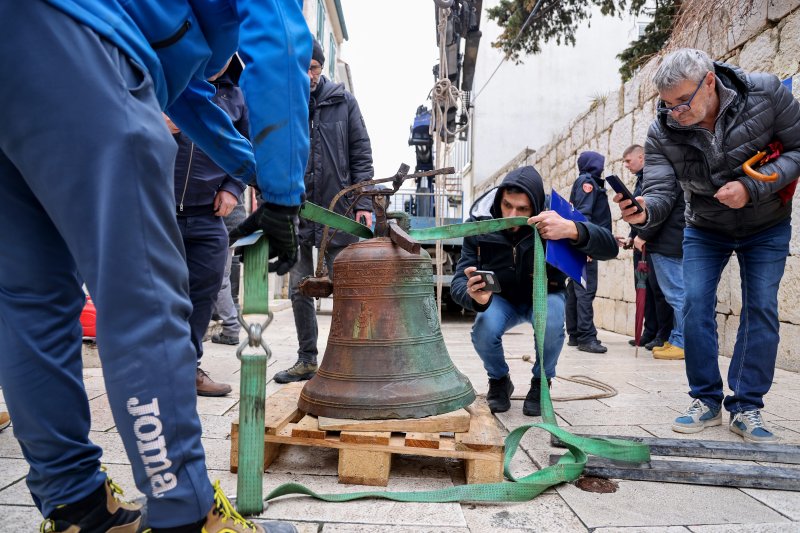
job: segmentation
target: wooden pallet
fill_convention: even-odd
[[[386,486],[388,482],[392,456],[396,454],[456,458],[464,460],[467,483],[490,483],[503,481],[504,435],[498,423],[482,397],[465,409],[444,415],[419,419],[371,421],[358,421],[320,418],[305,414],[296,407],[302,384],[293,383],[286,386],[266,399],[265,442],[265,471],[277,457],[283,444],[339,449],[338,473],[340,483]],[[231,436],[231,472],[238,472],[238,441],[239,429],[237,420],[232,423]]]

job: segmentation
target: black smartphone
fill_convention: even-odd
[[[625,199],[631,200],[633,206],[636,207],[636,213],[639,213],[643,211],[643,209],[640,204],[636,201],[634,196],[628,189],[619,177],[615,175],[608,175],[605,179],[616,193],[622,194]]]
[[[477,270],[472,273],[471,277],[480,276],[485,284],[485,286],[479,290],[486,291],[490,291],[498,294],[501,290],[500,286],[499,281],[493,271]]]

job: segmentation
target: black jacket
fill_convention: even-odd
[[[361,112],[354,96],[344,89],[342,84],[332,82],[321,76],[317,89],[311,96],[309,112],[310,152],[305,176],[306,200],[327,208],[335,195],[345,187],[372,179],[374,175],[371,146],[370,141]],[[320,245],[324,226],[300,218],[300,241],[316,246]],[[345,246],[356,241],[357,237],[338,231],[330,243],[335,247]],[[349,193],[337,203],[334,210],[343,215],[353,202],[355,194]],[[367,198],[363,198],[351,213],[352,217],[357,210],[372,210],[371,202]]]
[[[533,227],[524,226],[514,233],[508,230],[465,238],[450,290],[451,295],[455,302],[468,310],[483,311],[491,304],[491,299],[486,306],[479,306],[467,293],[467,279],[463,270],[470,266],[494,271],[500,284],[502,297],[513,303],[531,303],[533,283],[532,277],[533,271],[534,241]],[[497,188],[492,189],[476,200],[471,208],[469,221],[501,218],[499,204],[504,188],[514,185],[525,191],[531,201],[534,214],[540,213],[547,202],[541,177],[532,166],[524,166],[511,171]],[[610,231],[595,224],[577,222],[579,238],[572,246],[597,260],[606,260],[616,257],[619,247]],[[548,293],[565,290],[566,275],[547,264]]]
[[[735,91],[736,97],[719,119],[725,121],[723,139],[724,169],[712,169],[698,141],[698,131],[691,129],[673,127],[663,115],[650,125],[645,149],[644,190],[648,213],[645,229],[661,224],[673,212],[673,203],[683,190],[687,204],[686,225],[739,238],[749,236],[769,228],[790,217],[792,209],[791,201],[783,203],[777,193],[800,175],[800,105],[774,75],[759,73],[747,75],[737,68],[723,63],[715,63],[715,72],[718,80],[726,87]],[[746,176],[741,168],[743,163],[774,140],[780,141],[784,148],[783,155],[758,170],[765,174],[778,173],[779,179],[772,183],[756,181]],[[720,187],[734,180],[742,182],[750,194],[750,200],[742,209],[732,209],[720,203],[713,197]]]
[[[631,231],[646,241],[646,252],[655,253],[673,257],[683,257],[683,236],[685,225],[685,210],[686,206],[683,194],[677,194],[674,199],[672,209],[667,218],[661,224],[652,226],[647,229],[639,230],[632,227]],[[637,175],[637,184],[634,196],[641,196],[643,184],[642,175],[642,170]]]
[[[200,215],[213,214],[213,201],[218,191],[224,190],[239,198],[246,187],[244,183],[228,175],[218,166],[183,133],[179,132],[173,136],[178,145],[174,173],[174,188],[177,215]],[[243,136],[248,137],[248,115],[242,92],[237,85],[237,72],[230,68],[213,83],[217,89],[213,101],[229,115],[235,127]]]
[[[580,154],[577,163],[580,174],[572,187],[569,200],[573,207],[587,217],[588,220],[611,231],[611,217],[605,182],[602,178],[604,163],[604,157],[596,152],[587,151]]]

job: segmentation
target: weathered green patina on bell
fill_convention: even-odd
[[[319,416],[360,419],[418,418],[450,412],[471,404],[476,395],[468,379],[456,369],[447,351],[441,332],[434,292],[430,257],[424,250],[416,254],[405,250],[384,236],[352,244],[338,255],[333,266],[333,310],[331,328],[325,353],[317,373],[303,388],[298,405],[301,410]]]

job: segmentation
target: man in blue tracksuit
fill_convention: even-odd
[[[138,507],[120,503],[100,467],[101,449],[89,440],[90,414],[82,379],[80,314],[84,300],[81,284],[87,285],[98,311],[97,332],[108,399],[138,487],[148,500],[149,525],[155,531],[246,531],[224,504],[224,495],[209,484],[195,392],[196,355],[189,338],[188,274],[176,219],[172,182],[176,148],[162,117],[162,111],[231,177],[248,183],[257,180],[267,204],[255,214],[254,224],[264,229],[277,256],[274,270],[288,272],[297,255],[296,224],[308,151],[307,110],[311,38],[298,1],[257,0],[138,0],[30,0],[0,3],[0,69],[15,73],[16,84],[0,84],[0,199],[0,221],[0,381],[17,437],[30,468],[26,483],[45,519],[44,531],[133,532],[142,524]],[[250,142],[236,131],[227,113],[211,101],[215,89],[205,80],[219,72],[237,49],[247,67],[240,82],[250,110]]]
[[[608,349],[597,340],[597,332],[593,320],[593,301],[596,295],[598,280],[598,263],[590,259],[586,267],[586,288],[572,280],[567,284],[566,317],[566,330],[569,337],[568,345],[577,346],[579,350],[594,353],[605,353]],[[591,222],[611,231],[611,217],[607,194],[602,176],[604,165],[604,158],[600,153],[585,151],[580,154],[577,161],[579,175],[572,187],[569,202]]]

